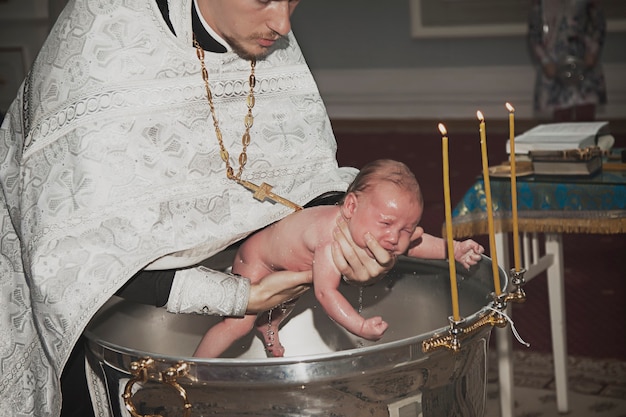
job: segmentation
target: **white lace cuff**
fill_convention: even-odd
[[[168,312],[177,313],[192,313],[206,315],[232,316],[241,317],[245,315],[248,303],[250,291],[250,280],[243,277],[216,271],[200,266],[200,267],[178,271],[174,278],[166,307]]]

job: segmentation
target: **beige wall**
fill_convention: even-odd
[[[445,121],[475,119],[477,110],[481,111],[488,120],[503,120],[509,117],[504,103],[509,102],[515,107],[517,117],[521,119],[533,119],[532,102],[535,73],[532,67],[521,65],[514,66],[410,68],[352,69],[340,70],[324,69],[312,70],[331,119],[367,120],[376,119],[390,120],[429,119]],[[626,64],[604,64],[605,74],[609,90],[608,104],[598,112],[598,118],[607,120],[626,119]]]

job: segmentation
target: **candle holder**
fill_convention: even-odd
[[[525,283],[524,276],[527,269],[521,268],[517,272],[514,267],[509,271],[509,276],[514,287],[515,287],[513,291],[509,292],[507,301],[510,301],[518,303],[523,303],[526,299],[526,294],[522,287]]]
[[[450,323],[450,327],[447,335],[431,338],[422,342],[422,349],[425,354],[436,349],[442,348],[446,348],[456,353],[461,350],[461,338],[465,335],[469,333],[468,328],[463,328],[462,326],[465,322],[465,318],[461,317],[459,320],[455,320],[453,316],[449,316],[448,319]]]
[[[499,294],[491,293],[494,303],[494,308],[503,312],[507,307],[507,302],[523,303],[526,299],[526,295],[522,287],[525,283],[524,276],[526,270],[522,268],[517,272],[513,267],[509,273],[510,280],[514,287],[512,291]]]
[[[450,323],[450,330],[449,330],[451,338],[451,343],[450,341],[451,346],[449,348],[454,352],[458,352],[461,347],[460,337],[464,334],[464,330],[461,326],[465,323],[465,318],[461,317],[459,320],[455,320],[453,316],[449,316],[448,319]]]
[[[505,311],[509,302],[521,303],[525,301],[526,295],[522,287],[525,283],[524,276],[526,270],[522,268],[518,271],[511,269],[510,274],[511,279],[514,289],[510,292],[503,292],[499,294],[492,292],[493,306],[489,309],[490,311],[473,324],[468,326],[464,327],[465,319],[456,320],[451,315],[448,319],[450,323],[448,334],[433,337],[423,342],[422,347],[423,352],[427,353],[436,349],[446,348],[456,353],[461,350],[461,340],[475,331],[485,326],[489,325],[502,328],[511,323],[513,332],[521,343],[528,345],[520,338],[513,327],[511,319],[507,315]]]
[[[461,340],[469,335],[485,326],[493,326],[504,327],[507,323],[507,317],[501,307],[506,306],[505,295],[500,295],[495,297],[498,301],[494,303],[494,307],[489,309],[490,311],[483,316],[474,323],[468,326],[464,327],[465,319],[463,318],[457,321],[453,317],[449,317],[450,326],[447,335],[435,336],[421,343],[424,354],[437,349],[444,348],[451,350],[455,353],[461,350]]]
[[[493,307],[491,310],[492,313],[490,322],[493,326],[501,328],[505,327],[508,323],[504,312],[506,311],[509,294],[505,292],[499,294],[491,293],[493,301]]]
[[[512,283],[514,287],[512,291],[499,294],[493,293],[491,294],[493,299],[494,325],[500,327],[504,327],[507,325],[508,321],[505,311],[509,302],[521,303],[525,301],[526,297],[525,291],[520,287],[525,283],[524,276],[526,270],[522,268],[518,271],[512,268],[509,274]]]

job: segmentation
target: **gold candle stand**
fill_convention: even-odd
[[[505,312],[508,302],[523,303],[526,298],[525,292],[522,288],[525,282],[524,277],[526,270],[522,268],[517,272],[513,267],[509,274],[511,282],[513,286],[512,291],[498,294],[492,293],[493,301],[493,308],[474,323],[464,328],[465,320],[462,316],[459,321],[449,316],[450,326],[446,335],[436,336],[422,342],[422,349],[424,354],[440,348],[446,348],[454,352],[460,351],[462,344],[462,340],[470,335],[477,330],[487,325],[496,326],[502,328],[508,324],[508,317]]]

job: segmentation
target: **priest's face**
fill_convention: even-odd
[[[291,29],[290,18],[300,0],[200,0],[198,4],[203,17],[219,36],[226,40],[236,53],[245,59],[262,58],[270,53],[275,42],[280,38],[288,34]]]

